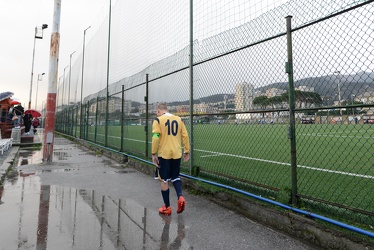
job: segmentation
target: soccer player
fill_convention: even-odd
[[[160,214],[171,215],[172,211],[170,204],[168,180],[172,182],[176,191],[178,198],[177,207],[177,213],[183,212],[185,208],[186,202],[182,194],[182,184],[179,176],[180,172],[180,166],[182,155],[182,142],[184,147],[184,152],[183,157],[184,161],[189,161],[189,153],[190,147],[188,133],[184,124],[180,117],[169,113],[166,103],[158,103],[157,112],[157,118],[153,121],[152,130],[152,160],[155,166],[159,168],[159,174],[161,178],[161,194],[165,205],[158,209]]]

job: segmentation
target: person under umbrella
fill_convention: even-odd
[[[32,121],[33,131],[35,135],[37,133],[37,129],[40,125],[40,122],[38,118],[37,117]]]
[[[14,115],[13,108],[14,110],[14,106],[15,105],[11,104],[10,105],[8,108],[8,112],[6,122],[11,123],[13,123],[13,120],[12,119]]]
[[[30,134],[30,130],[32,122],[33,117],[32,116],[30,113],[26,113],[28,114],[25,114],[23,118],[24,120],[25,130],[25,134],[28,134],[26,135]]]
[[[18,106],[14,107],[14,114],[18,116],[18,119],[14,121],[14,124],[15,128],[19,128],[22,120],[23,112],[24,114],[24,109],[20,103]]]

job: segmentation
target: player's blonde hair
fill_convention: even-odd
[[[162,110],[167,110],[167,104],[164,102],[160,102],[157,107],[157,109]]]

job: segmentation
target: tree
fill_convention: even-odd
[[[322,104],[322,100],[321,95],[315,92],[306,92],[298,90],[295,90],[294,93],[295,103],[295,107],[300,108],[302,107],[302,103],[305,103],[306,108],[307,107],[312,105],[313,104],[316,106],[321,106]],[[284,102],[289,102],[289,93],[287,92],[281,95]]]
[[[302,92],[302,99],[304,103],[305,101],[306,106],[311,106],[313,103],[316,106],[321,106],[323,101],[322,100],[321,95],[315,92]]]
[[[277,108],[277,106],[279,107],[280,105],[283,109],[283,104],[288,100],[283,97],[285,96],[275,96],[270,98],[269,97],[269,101],[273,109]],[[277,112],[278,116],[277,116],[278,118],[280,113],[278,110]],[[272,113],[272,118],[273,116],[273,111]]]
[[[260,106],[261,109],[266,109],[266,108],[270,103],[269,98],[266,96],[259,96],[255,98],[254,97],[253,104],[253,105]]]
[[[283,103],[284,102],[284,98],[281,96],[275,96],[273,97],[272,97],[268,99],[273,109],[277,106]]]

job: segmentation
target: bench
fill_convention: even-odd
[[[2,139],[1,136],[1,132],[0,135],[0,147],[1,155],[2,155],[12,147],[13,142],[13,138],[8,138]]]

